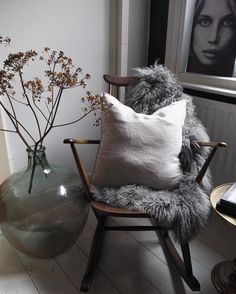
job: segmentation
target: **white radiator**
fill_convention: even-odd
[[[236,181],[236,106],[230,104],[199,98],[195,98],[194,100],[199,118],[207,129],[211,140],[214,141],[223,141],[228,144],[228,148],[219,148],[215,156],[211,165],[211,170],[213,175],[214,187],[224,183]],[[198,238],[209,246],[213,248],[228,259],[231,259],[235,257],[236,231],[234,227],[229,225],[228,223],[215,212],[214,212],[207,227],[202,233],[198,235]]]
[[[229,104],[205,99],[201,98],[194,98],[194,103],[196,106],[197,113],[199,118],[203,124],[206,128],[210,137],[211,141],[223,141],[228,144],[228,148],[219,148],[216,155],[213,160],[211,165],[211,169],[213,176],[214,186],[218,185],[223,183],[236,181],[236,105]]]

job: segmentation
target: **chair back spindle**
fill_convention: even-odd
[[[63,143],[69,143],[71,148],[76,165],[77,168],[80,175],[83,186],[85,190],[86,197],[89,203],[90,202],[92,201],[91,187],[89,179],[87,175],[86,170],[79,156],[78,155],[75,145],[75,141],[74,143],[73,139],[70,139],[72,141],[68,142],[67,141],[68,139],[63,141],[65,142]]]

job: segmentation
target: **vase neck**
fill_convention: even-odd
[[[46,155],[46,150],[45,146],[37,146],[37,150],[33,145],[32,149],[29,149],[29,148],[26,150],[28,155],[28,164],[27,169],[29,169],[33,168],[35,162],[36,167],[37,166],[41,166],[45,174],[49,174],[51,170],[50,165],[48,162]]]

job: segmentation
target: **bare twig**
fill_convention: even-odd
[[[52,106],[52,108],[49,115],[46,126],[44,132],[43,137],[44,139],[47,134],[48,134],[52,127],[53,123],[55,119],[55,115],[57,110],[55,112],[53,116],[53,114],[54,108],[58,109],[59,104],[60,100],[63,90],[63,88],[59,88],[57,96],[55,100],[55,102]]]
[[[23,125],[17,120],[17,124],[16,125],[15,118],[6,108],[0,100],[0,105],[3,109],[11,121],[16,130],[16,131],[24,143],[29,149],[30,147],[30,146],[27,142],[24,137],[21,133],[18,127],[19,124],[31,138],[34,142],[35,142],[35,141],[31,135]]]
[[[4,129],[0,128],[0,131],[8,132],[17,133],[17,131],[16,130],[12,130]]]
[[[90,110],[82,116],[79,118],[73,121],[66,123],[55,125],[52,126],[52,128],[54,128],[66,126],[73,124],[80,121],[81,120],[85,117],[94,110],[92,110],[92,109]]]
[[[22,74],[21,70],[18,70],[18,72],[20,79],[21,84],[24,95],[24,97],[26,97],[28,105],[30,108],[33,114],[34,115],[38,130],[39,134],[40,139],[42,137],[41,128],[39,122],[39,121],[33,107],[32,106],[28,97],[26,90],[24,86],[24,83]]]

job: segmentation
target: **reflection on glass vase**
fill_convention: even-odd
[[[47,160],[45,152],[45,147],[41,146],[35,153],[31,150],[27,150],[28,156],[28,165],[25,171],[14,174],[0,186],[0,193],[1,199],[6,215],[5,219],[1,224],[1,228],[3,233],[9,242],[16,248],[27,255],[40,258],[51,258],[65,252],[68,248],[74,244],[83,228],[88,216],[88,205],[79,182],[79,176],[72,171],[64,167],[50,165]],[[30,182],[32,176],[32,188],[29,192]]]

